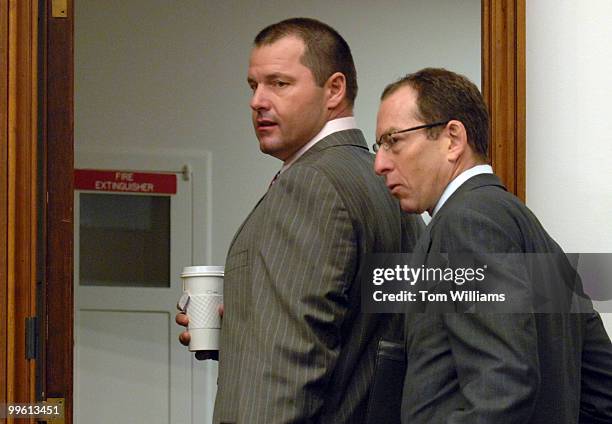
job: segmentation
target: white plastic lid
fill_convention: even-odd
[[[219,276],[224,277],[224,266],[189,266],[184,268],[182,274],[181,272],[181,277],[209,276]]]

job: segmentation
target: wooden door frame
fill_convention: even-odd
[[[36,401],[35,380],[36,359],[27,357],[26,346],[26,318],[36,316],[37,245],[38,235],[37,189],[38,97],[38,1],[0,0],[0,253],[0,403],[18,402],[27,403]],[[13,418],[8,418],[7,423],[15,422]]]
[[[39,358],[38,374],[42,381],[39,396],[66,398],[66,423],[72,423],[73,343],[73,183],[74,131],[73,124],[74,0],[67,0],[67,17],[57,18],[50,17],[51,0],[0,0],[0,64],[0,88],[0,305],[0,383],[0,403],[15,400],[26,402],[36,399],[33,362],[23,359],[24,333],[23,319],[36,312],[35,289],[36,267],[42,265],[42,300],[39,315],[42,319],[44,347]],[[491,163],[510,191],[525,199],[525,0],[482,0],[482,90],[491,114]],[[45,201],[37,213],[36,187],[38,183]],[[43,221],[42,229],[36,231],[37,218]],[[36,141],[37,132],[41,139],[38,151]],[[37,13],[41,18],[36,25]],[[37,167],[37,154],[41,160]]]
[[[526,73],[525,54],[525,0],[482,0],[482,38],[481,42],[482,46],[482,92],[489,110],[491,120],[490,131],[490,146],[489,157],[496,173],[501,179],[509,191],[516,195],[525,203],[526,171],[525,167],[526,157],[526,132],[525,77]]]

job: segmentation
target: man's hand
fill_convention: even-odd
[[[201,360],[205,360],[209,359],[218,360],[219,352],[215,350],[209,350],[205,351],[196,351],[195,353],[196,359]],[[176,314],[176,323],[184,327],[187,327],[189,322],[189,317],[185,312],[181,311]],[[182,345],[188,346],[190,341],[190,333],[186,330],[179,335],[179,340]],[[218,309],[219,314],[222,319],[224,312],[224,308],[221,304]]]

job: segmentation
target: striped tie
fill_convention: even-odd
[[[271,181],[269,185],[268,190],[269,190],[278,178],[281,172],[280,169],[275,175]]]

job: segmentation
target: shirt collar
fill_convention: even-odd
[[[473,177],[480,174],[493,174],[493,170],[491,166],[487,164],[477,165],[464,171],[460,174],[447,185],[433,211],[432,217],[441,209],[444,204],[451,196],[464,182]]]
[[[324,138],[336,132],[357,128],[355,117],[351,116],[350,117],[346,117],[334,119],[327,122],[317,135],[307,143],[300,148],[297,152],[284,162],[283,166],[279,172],[281,173],[285,171],[307,151],[318,142]]]

